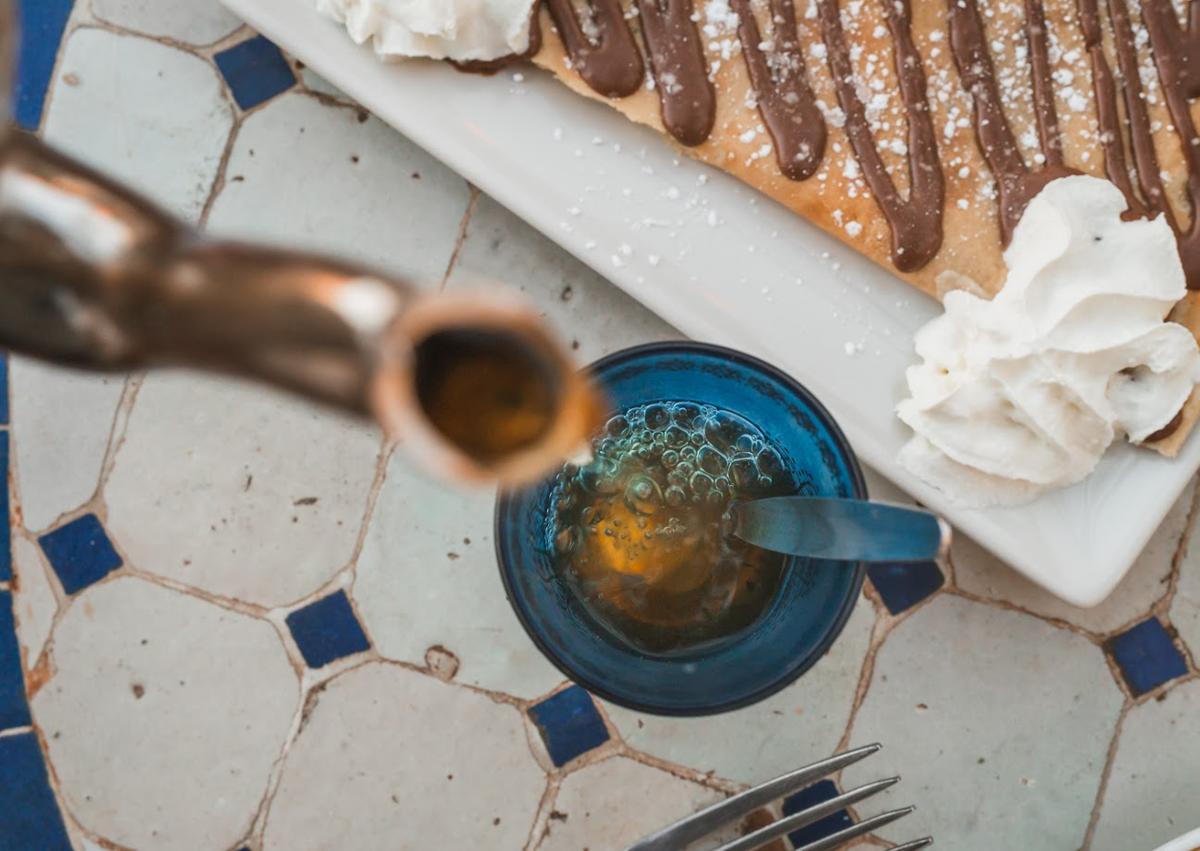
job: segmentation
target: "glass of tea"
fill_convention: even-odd
[[[732,350],[689,341],[637,346],[602,359],[588,370],[611,402],[611,416],[592,441],[590,461],[568,465],[538,485],[501,494],[496,511],[496,540],[501,574],[516,614],[540,650],[570,678],[607,700],[641,711],[677,715],[712,714],[756,702],[789,684],[815,663],[840,633],[858,597],[866,569],[860,564],[797,558],[758,549],[728,535],[728,508],[733,501],[796,494],[866,499],[866,487],[855,456],[830,414],[806,389],[770,364]]]

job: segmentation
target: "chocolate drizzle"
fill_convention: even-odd
[[[912,39],[909,0],[880,0],[893,41],[895,67],[908,116],[908,158],[910,189],[908,200],[903,199],[888,174],[871,131],[865,108],[856,91],[851,60],[841,23],[839,0],[818,0],[818,12],[830,67],[839,103],[846,116],[845,129],[866,181],[891,228],[893,262],[900,271],[914,271],[928,263],[940,248],[943,234],[944,180],[926,94],[926,83],[920,56]]]
[[[553,21],[574,68],[588,85],[598,93],[607,97],[623,97],[635,93],[644,83],[645,72],[641,54],[623,14],[620,0],[587,0],[596,32],[595,41],[588,37],[570,0],[545,0]]]
[[[1180,24],[1173,0],[1138,0],[1166,101],[1188,171],[1187,196],[1191,223],[1185,228],[1167,200],[1140,75],[1139,58],[1128,4],[1136,0],[1076,0],[1078,20],[1092,67],[1092,79],[1106,175],[1127,197],[1127,218],[1162,214],[1175,232],[1189,288],[1200,290],[1200,138],[1191,114],[1191,99],[1200,96],[1200,0],[1189,0],[1187,25]],[[908,121],[907,145],[910,192],[903,198],[887,172],[858,94],[838,0],[815,0],[833,86],[846,117],[845,132],[866,181],[892,232],[892,259],[899,271],[912,272],[926,265],[941,248],[944,205],[944,183],[921,60],[911,34],[911,0],[880,0],[893,46],[895,66]],[[1029,52],[1033,108],[1041,154],[1036,169],[1027,164],[1005,114],[977,0],[946,0],[951,46],[961,82],[972,98],[977,143],[996,180],[1002,245],[1007,245],[1028,203],[1050,181],[1080,172],[1065,164],[1051,69],[1043,0],[1024,0],[1024,32]],[[771,31],[765,40],[751,0],[728,0],[738,19],[738,35],[760,115],[772,138],[778,167],[787,178],[802,182],[819,169],[827,142],[827,128],[808,79],[793,0],[768,0]],[[708,139],[716,122],[716,100],[699,31],[694,0],[634,0],[661,107],[663,125],[680,144],[695,147]],[[606,97],[625,97],[638,91],[645,82],[646,65],[620,0],[544,0],[573,67],[593,90]],[[1104,48],[1101,4],[1106,4],[1118,63],[1115,73]],[[535,15],[530,52],[536,51],[540,35]],[[579,1],[586,5],[586,26],[575,9]],[[480,63],[470,70],[493,71],[499,65]]]
[[[716,95],[708,76],[708,68],[699,34],[692,19],[694,11],[692,0],[638,0],[642,34],[645,41],[660,100],[664,125],[676,140],[686,146],[696,146],[707,140],[715,123]]]
[[[715,123],[716,95],[708,78],[707,65],[699,35],[692,19],[693,9],[691,0],[642,0],[638,5],[642,31],[661,105],[663,124],[675,139],[685,146],[696,146],[707,140]],[[609,97],[626,97],[640,89],[645,79],[645,68],[642,57],[619,0],[586,0],[596,37],[589,38],[570,0],[545,0],[573,66],[588,85],[600,94]]]
[[[976,0],[947,0],[951,45],[960,77],[974,103],[974,125],[980,148],[996,180],[999,196],[999,209],[1002,244],[1006,246],[1027,205],[1048,182],[1079,172],[1064,165],[1049,65],[1042,0],[1025,0],[1025,29],[1031,56],[1034,103],[1039,137],[1045,162],[1041,169],[1030,170],[1024,160],[1003,110],[999,89]]]
[[[1188,173],[1187,195],[1191,224],[1186,230],[1179,225],[1168,204],[1164,203],[1162,208],[1177,235],[1179,250],[1189,289],[1200,289],[1200,166],[1200,140],[1190,112],[1190,99],[1200,95],[1200,4],[1189,2],[1189,19],[1186,29],[1181,27],[1171,0],[1142,0],[1142,15],[1148,33],[1164,96],[1177,134]],[[1126,49],[1133,51],[1132,34]]]
[[[944,185],[921,58],[912,39],[909,0],[880,0],[894,46],[895,67],[908,117],[907,151],[910,190],[906,200],[895,187],[877,147],[864,106],[855,89],[852,64],[841,23],[839,0],[819,0],[821,26],[839,103],[846,114],[846,132],[865,179],[889,225],[892,236],[892,259],[899,271],[919,270],[937,254],[943,237]],[[806,74],[793,0],[768,0],[774,32],[772,44],[765,45],[750,0],[730,0],[739,20],[739,38],[760,113],[774,142],[777,162],[784,176],[799,181],[812,176],[822,161],[828,132]],[[716,98],[696,21],[693,0],[636,0],[642,32],[661,105],[663,125],[685,147],[706,142],[716,121]],[[598,37],[589,40],[570,0],[545,0],[571,61],[582,77],[598,93],[612,97],[628,96],[642,86],[642,64],[618,0],[586,0]]]
[[[1179,253],[1189,289],[1200,289],[1200,229],[1196,217],[1200,199],[1200,142],[1189,110],[1189,99],[1200,93],[1200,6],[1192,3],[1188,30],[1181,29],[1172,4],[1151,0],[1142,0],[1142,11],[1163,90],[1188,171],[1188,198],[1192,223],[1185,231],[1166,197],[1141,80],[1138,53],[1127,0],[1106,0],[1120,75],[1115,81],[1103,48],[1099,0],[1078,0],[1078,17],[1093,68],[1093,82],[1107,177],[1126,195],[1129,217],[1162,215],[1176,234]],[[1124,128],[1126,124],[1137,177],[1137,189],[1133,185],[1125,156]],[[1124,122],[1117,106],[1117,87],[1123,92]]]
[[[1128,207],[1125,216],[1135,218],[1147,215],[1149,210],[1138,197],[1131,182],[1121,130],[1122,121],[1117,98],[1117,84],[1103,47],[1103,37],[1097,0],[1078,0],[1078,13],[1085,44],[1091,63],[1100,139],[1105,158],[1106,177],[1124,193]],[[1118,61],[1121,72],[1125,76],[1134,71],[1133,85],[1137,87],[1136,103],[1127,103],[1126,108],[1130,113],[1130,124],[1134,125],[1133,111],[1140,109],[1144,115],[1144,104],[1140,96],[1140,83],[1136,75],[1136,55],[1129,51],[1118,50]],[[1140,162],[1144,151],[1139,150],[1137,129],[1133,131],[1135,157]],[[1160,185],[1158,194],[1148,193],[1155,210],[1162,194]],[[1157,181],[1157,165],[1152,146],[1149,152]],[[1124,25],[1127,30],[1129,25],[1123,2],[1119,9],[1124,16]],[[1132,55],[1132,68],[1127,60]],[[1114,30],[1118,26],[1114,15]],[[1128,43],[1132,49],[1132,35]]]
[[[827,134],[825,123],[807,79],[802,49],[799,40],[793,0],[770,0],[770,13],[773,24],[773,34],[768,55],[750,0],[731,0],[731,6],[739,19],[739,38],[759,111],[772,138],[779,168],[790,179],[800,181],[810,177],[818,168],[823,158]]]

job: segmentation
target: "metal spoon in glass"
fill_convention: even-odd
[[[768,550],[799,556],[859,562],[900,562],[938,560],[948,552],[951,539],[951,526],[936,514],[917,508],[863,500],[792,496],[733,502],[728,517],[730,532],[746,542]]]

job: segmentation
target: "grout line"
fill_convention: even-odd
[[[242,22],[239,26],[226,35],[219,38],[215,41],[204,45],[196,45],[193,49],[204,57],[210,59],[227,48],[234,46],[258,34],[249,25]]]
[[[548,834],[549,823],[551,816],[555,811],[554,807],[561,782],[561,777],[547,777],[547,784],[539,803],[525,843],[523,847],[524,851],[536,851]]]
[[[750,787],[750,784],[732,781],[718,776],[714,769],[705,772],[676,763],[633,748],[623,742],[621,747],[616,751],[618,755],[647,766],[660,770],[681,780],[688,781],[726,795],[735,794]]]
[[[230,94],[227,87],[223,82],[222,87],[222,96],[226,101],[233,118],[233,122],[226,140],[225,146],[222,152],[211,188],[198,216],[195,226],[202,231],[207,230],[208,221],[215,203],[223,192],[226,186],[228,167],[237,141],[240,135],[244,122],[245,116],[239,114],[237,109],[230,99]]]
[[[124,444],[133,409],[145,378],[145,373],[135,372],[127,375],[114,413],[104,454],[101,463],[96,487],[87,503],[91,504],[101,499],[104,488],[115,465],[118,452]]]
[[[845,729],[833,753],[840,753],[850,749],[849,744],[857,718],[873,680],[878,654],[886,640],[897,625],[898,620],[890,618],[886,612],[877,612],[876,620],[873,625],[871,637],[862,663],[854,697],[848,715]],[[841,779],[841,771],[836,774],[839,784]]]
[[[239,34],[249,31],[249,27],[243,24],[227,36],[222,37],[210,44],[199,45],[179,40],[170,36],[150,33],[112,22],[98,15],[93,11],[86,20],[78,21],[72,29],[94,29],[125,37],[136,38],[153,42],[165,47],[189,54],[212,65],[212,55],[227,44],[237,43]]]
[[[1091,845],[1098,822],[1104,798],[1115,760],[1119,741],[1125,721],[1133,706],[1132,700],[1126,699],[1117,718],[1112,737],[1108,747],[1093,806],[1080,848],[1084,851]]]
[[[27,565],[28,571],[39,571],[53,599],[53,611],[50,618],[50,623],[36,659],[31,660],[27,655],[27,650],[21,638],[22,615],[15,604],[13,612],[15,624],[14,629],[18,640],[20,661],[23,673],[31,672],[42,664],[66,596],[59,583],[57,575],[53,571],[40,547],[34,542],[30,542],[27,536],[19,530],[15,530],[14,541],[18,538],[32,544],[36,565]],[[13,564],[14,578],[20,580],[25,573],[17,574],[17,567],[14,559]],[[50,665],[47,659],[45,664]]]
[[[977,604],[988,606],[1022,614],[1037,619],[1054,627],[1082,636],[1090,642],[1102,648],[1105,640],[1105,634],[1096,633],[1058,617],[1038,613],[1006,600],[986,597],[974,592],[962,590],[961,588],[943,588],[941,592],[964,599]]]
[[[355,102],[336,97],[327,93],[308,88],[302,78],[298,76],[296,86],[294,90],[297,94],[314,99],[325,106],[333,108],[354,110],[360,112],[364,111],[363,107]]]
[[[1200,515],[1200,476],[1197,476],[1192,485],[1192,496],[1184,528],[1172,557],[1172,568],[1168,576],[1168,587],[1162,596],[1151,609],[1151,614],[1166,617],[1171,607],[1177,592],[1182,570],[1182,565],[1187,556],[1196,524]]]
[[[100,836],[83,826],[60,799],[60,811],[69,836],[71,839],[83,838],[100,848],[110,851],[134,851],[126,846],[121,846],[113,841]]]
[[[261,845],[266,829],[271,808],[280,786],[287,758],[293,745],[306,725],[312,712],[316,706],[320,695],[333,679],[368,663],[364,661],[359,664],[350,665],[321,682],[311,685],[306,684],[302,674],[299,680],[296,710],[279,752],[272,764],[263,793],[250,824],[247,836],[247,845]],[[287,647],[288,643],[280,637],[291,659],[291,649]]]
[[[472,184],[468,183],[469,191],[469,197],[462,217],[460,221],[457,237],[446,268],[438,287],[438,291],[444,291],[454,270],[469,233],[469,225],[481,194],[480,190]]]
[[[357,566],[375,515],[379,498],[386,483],[390,465],[399,443],[384,436],[379,449],[375,474],[368,492],[364,507],[363,518],[347,566],[350,578],[345,587],[357,615],[357,604],[349,592],[357,578]],[[366,632],[365,621],[359,616],[359,621]]]

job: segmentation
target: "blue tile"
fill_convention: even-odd
[[[529,713],[540,733],[553,763],[560,767],[575,758],[605,743],[609,736],[602,719],[589,694],[580,686],[572,686],[531,707]]]
[[[46,97],[65,27],[73,6],[73,0],[19,0],[18,17],[21,34],[14,97],[14,111],[17,124],[26,130],[35,130],[40,126]]]
[[[4,792],[0,799],[0,851],[70,851],[71,847],[62,818],[49,783],[39,744],[32,732],[0,738],[0,787]]]
[[[1143,694],[1174,678],[1185,675],[1187,671],[1185,659],[1172,640],[1171,634],[1157,618],[1152,617],[1108,640],[1106,648],[1116,662],[1132,693],[1136,696]]]
[[[9,422],[9,401],[8,378],[8,358],[6,353],[0,351],[0,425],[7,425]]]
[[[20,658],[16,635],[12,605],[12,593],[5,591],[0,593],[0,731],[31,724],[30,716],[25,694]]]
[[[339,591],[289,614],[286,619],[289,629],[309,668],[318,668],[338,659],[368,650],[370,645],[344,592]]]
[[[215,61],[230,88],[237,103],[243,109],[249,109],[280,94],[293,86],[296,81],[293,71],[280,51],[272,42],[261,36],[256,36],[217,54]]]
[[[122,561],[114,549],[99,519],[93,514],[87,514],[46,535],[42,536],[39,541],[43,551],[56,573],[65,592],[72,594],[98,581],[121,565]]]
[[[853,821],[846,810],[841,809],[813,823],[791,832],[789,836],[794,846],[798,848],[831,835],[852,825]],[[808,808],[829,800],[840,794],[835,784],[828,780],[823,780],[784,799],[782,806],[783,815],[787,817]]]
[[[914,563],[882,563],[868,566],[870,580],[889,611],[894,615],[900,614],[933,594],[945,584],[944,576],[935,562],[918,562]]]
[[[9,490],[8,486],[9,464],[9,432],[0,430],[0,581],[8,581],[12,579],[11,538],[11,520],[9,506]]]

